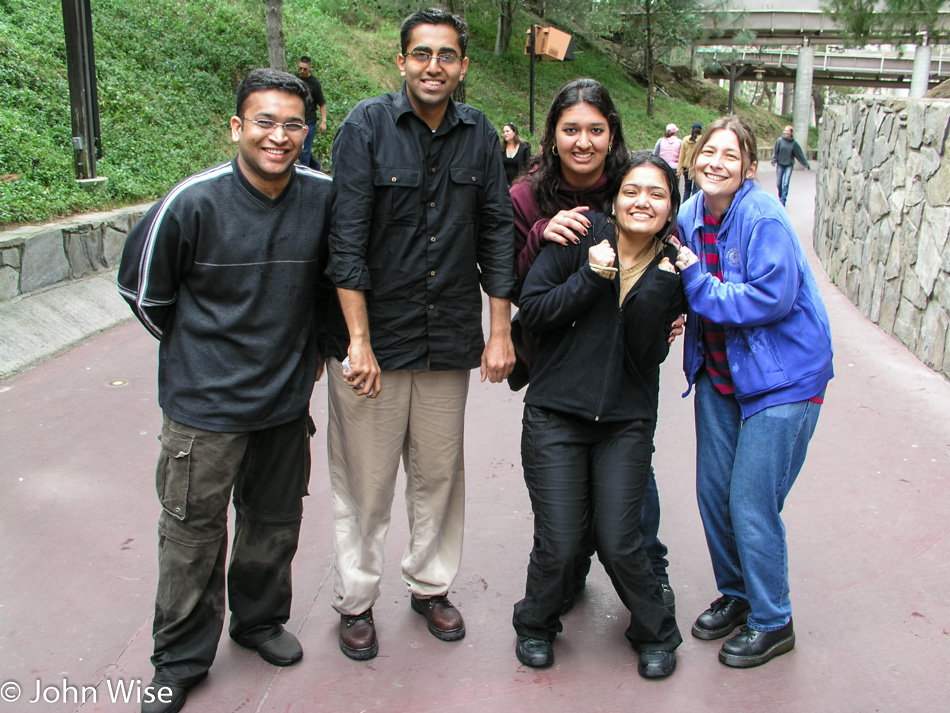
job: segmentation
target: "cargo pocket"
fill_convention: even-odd
[[[194,442],[194,436],[168,431],[163,433],[159,438],[162,450],[156,472],[156,488],[158,497],[164,510],[171,516],[180,521],[184,521],[187,515],[187,503],[190,486],[190,477],[191,455]]]

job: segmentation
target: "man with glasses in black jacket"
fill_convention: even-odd
[[[185,705],[189,689],[203,679],[212,665],[223,625],[227,585],[231,638],[275,666],[290,666],[303,656],[297,637],[285,629],[291,606],[291,571],[310,474],[310,438],[315,430],[308,408],[315,378],[323,372],[317,338],[326,296],[319,286],[325,260],[331,189],[329,177],[296,163],[306,133],[305,112],[310,96],[305,84],[289,73],[261,69],[250,72],[237,89],[237,114],[230,119],[231,137],[239,149],[234,159],[191,176],[172,189],[129,233],[118,273],[119,290],[143,325],[159,340],[159,402],[164,414],[156,479],[160,503],[158,582],[153,627],[155,676],[142,698],[142,713],[175,713]],[[235,529],[228,566],[227,508],[233,497]]]

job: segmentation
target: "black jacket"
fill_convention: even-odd
[[[332,181],[324,174],[296,165],[285,190],[274,200],[256,190],[242,174],[236,159],[185,179],[151,209],[128,234],[118,274],[118,289],[143,325],[160,341],[158,391],[160,406],[171,419],[193,427],[216,432],[241,432],[261,430],[291,421],[307,411],[320,356],[319,338],[327,296],[320,279],[325,263]]]
[[[657,267],[664,256],[674,260],[677,251],[669,245],[658,255],[619,307],[620,276],[610,280],[596,274],[589,266],[588,249],[606,238],[617,249],[613,227],[602,214],[589,214],[593,227],[578,245],[551,245],[542,251],[527,277],[521,297],[520,318],[525,328],[539,335],[541,343],[524,403],[571,414],[593,421],[656,420],[659,385],[659,367],[669,352],[668,338],[671,325],[684,306],[680,276]]]

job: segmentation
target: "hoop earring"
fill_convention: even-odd
[[[559,154],[556,145],[552,145],[551,149],[551,153],[555,156],[559,156]]]

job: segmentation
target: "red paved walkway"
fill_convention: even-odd
[[[694,496],[692,402],[683,398],[678,346],[665,367],[655,461],[663,504],[662,537],[670,547],[671,575],[677,595],[678,620],[686,638],[673,678],[647,683],[636,674],[636,657],[623,638],[626,614],[599,565],[556,645],[557,665],[543,673],[520,666],[513,655],[512,604],[521,596],[531,535],[531,515],[519,465],[520,395],[473,380],[467,428],[468,526],[464,564],[451,595],[466,617],[469,634],[461,643],[445,644],[428,635],[423,618],[412,612],[397,570],[406,535],[405,513],[397,496],[382,595],[376,607],[381,655],[369,663],[350,662],[336,648],[337,618],[330,607],[332,547],[324,435],[326,391],[322,382],[315,389],[312,412],[321,431],[314,440],[314,471],[295,571],[292,628],[305,646],[305,660],[290,669],[276,669],[223,637],[211,676],[191,693],[186,713],[514,712],[583,713],[599,711],[716,712],[946,711],[950,652],[950,581],[947,508],[950,441],[950,386],[858,314],[818,271],[832,319],[836,372],[804,470],[785,509],[798,648],[761,668],[737,672],[717,663],[718,644],[690,638],[690,622],[716,595]],[[0,713],[43,711],[138,711],[135,704],[112,704],[108,686],[149,678],[150,628],[156,573],[154,467],[160,418],[155,395],[155,343],[137,323],[128,323],[0,386],[0,697],[23,690],[18,702],[0,701]],[[806,243],[810,234],[815,174],[795,171],[789,211]],[[63,685],[98,687],[77,703]],[[54,703],[32,702],[38,683]],[[761,183],[771,190],[773,174],[763,171]]]

